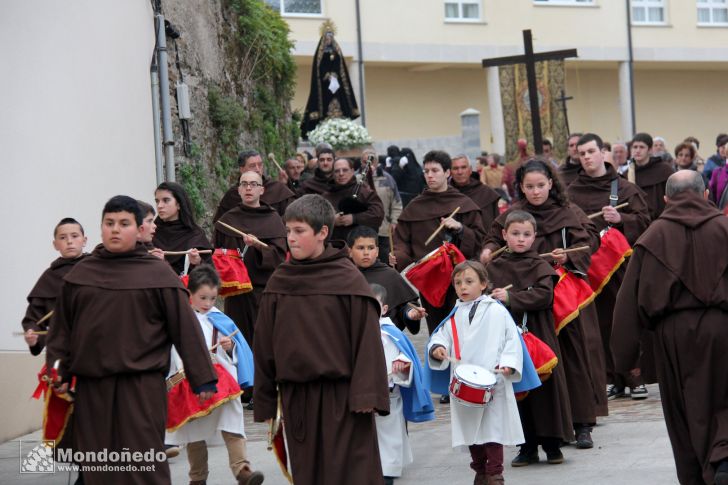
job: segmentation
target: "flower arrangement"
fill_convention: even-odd
[[[322,122],[313,130],[309,132],[308,137],[311,142],[315,144],[326,142],[330,144],[336,150],[356,148],[371,144],[372,140],[366,128],[347,118],[330,118]]]

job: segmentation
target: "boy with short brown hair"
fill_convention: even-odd
[[[32,355],[39,355],[45,346],[46,336],[35,332],[43,331],[48,328],[48,320],[43,323],[37,324],[54,309],[60,290],[63,278],[73,267],[87,255],[83,253],[87,240],[82,225],[76,220],[69,217],[61,220],[54,229],[53,247],[60,253],[60,257],[53,261],[40,277],[27,297],[28,305],[22,324],[25,333],[24,337]]]
[[[334,208],[320,195],[305,195],[288,206],[284,217],[291,259],[278,267],[269,280],[260,303],[254,346],[255,368],[255,421],[275,419],[279,391],[281,396],[286,436],[294,480],[297,485],[383,484],[373,413],[387,414],[390,410],[386,367],[380,335],[378,305],[365,279],[348,258],[346,247],[338,241],[326,244],[334,223]]]

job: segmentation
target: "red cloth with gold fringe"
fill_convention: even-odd
[[[221,279],[221,286],[219,292],[219,296],[223,298],[230,296],[234,296],[252,291],[252,284],[243,260],[237,250],[233,249],[226,249],[216,248],[213,254],[213,263]]]
[[[191,421],[206,416],[220,406],[240,396],[243,392],[233,376],[218,363],[213,363],[218,378],[217,391],[212,398],[200,404],[198,398],[194,393],[183,371],[178,372],[167,379],[168,395],[166,430],[171,433]]]
[[[554,296],[553,311],[555,329],[557,336],[562,328],[578,316],[581,310],[593,301],[596,295],[590,286],[587,282],[561,267],[556,267],[555,270],[559,276],[559,280],[554,289]]]
[[[44,395],[44,403],[42,433],[42,440],[60,442],[67,428],[68,423],[73,413],[73,396],[69,392],[63,393],[59,393],[50,386],[50,382],[54,382],[58,377],[57,370],[52,368],[49,373],[45,364],[42,368],[38,375],[39,384],[32,396],[35,399],[40,399],[41,395]],[[75,388],[75,376],[68,387],[72,390]]]
[[[441,307],[444,303],[446,294],[451,283],[451,277],[454,266],[467,259],[453,243],[445,242],[444,244],[404,271],[403,274],[428,302],[435,307]]]
[[[541,382],[543,382],[550,378],[553,370],[558,363],[558,358],[551,348],[547,344],[527,330],[522,333],[522,337],[529,355],[533,363]],[[529,391],[516,392],[515,396],[518,401],[522,400],[528,395]]]
[[[632,248],[624,235],[617,228],[609,227],[602,235],[600,248],[591,256],[591,262],[588,274],[590,285],[596,294],[599,294],[604,287],[608,283],[612,276],[632,253]]]

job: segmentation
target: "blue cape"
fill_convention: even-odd
[[[237,380],[242,389],[253,386],[254,374],[254,367],[253,354],[248,344],[240,332],[230,338],[235,342],[237,376]],[[227,315],[219,311],[211,311],[206,314],[212,324],[222,335],[227,336],[239,328],[235,324]]]
[[[522,377],[521,381],[513,383],[513,388],[514,392],[522,392],[531,390],[540,386],[541,382],[534,365],[527,350],[525,343],[519,331],[519,337],[521,342],[523,357],[522,371],[521,372]],[[443,370],[434,370],[429,367],[429,359],[426,346],[425,365],[424,371],[425,377],[425,384],[432,392],[443,395],[449,394],[450,375],[450,371],[449,367]],[[457,307],[454,307],[447,317],[438,325],[433,334],[444,324],[449,321],[450,317],[454,314]]]
[[[404,353],[412,362],[412,379],[410,388],[399,386],[403,401],[403,413],[406,420],[412,422],[425,422],[435,419],[434,408],[429,391],[424,382],[424,377],[419,357],[411,342],[395,325],[388,323],[381,325],[381,330],[388,334],[401,353]]]

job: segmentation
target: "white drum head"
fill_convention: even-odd
[[[495,385],[496,381],[496,377],[494,373],[480,366],[469,364],[462,364],[455,369],[454,374],[459,380],[475,388],[483,388]]]

